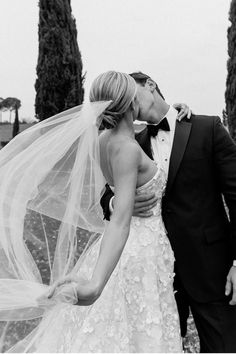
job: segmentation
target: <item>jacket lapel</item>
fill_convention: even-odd
[[[179,168],[184,155],[184,154],[188,141],[191,130],[192,123],[188,121],[176,121],[176,125],[174,138],[170,160],[169,171],[166,190],[166,195],[169,192],[172,186]]]
[[[150,137],[148,133],[147,127],[145,127],[142,131],[136,134],[135,137],[136,140],[147,155],[153,160]]]

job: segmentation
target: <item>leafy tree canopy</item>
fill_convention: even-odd
[[[21,102],[18,98],[12,97],[8,97],[4,99],[2,98],[0,98],[0,110],[6,109],[11,111],[17,109],[15,108],[19,109],[21,106]]]

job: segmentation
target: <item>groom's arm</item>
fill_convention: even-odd
[[[213,148],[214,154],[214,160],[217,171],[217,177],[219,178],[221,190],[224,196],[229,212],[231,229],[231,233],[233,237],[233,256],[236,261],[236,145],[225,128],[221,123],[220,118],[216,117],[214,120],[214,129],[213,134],[214,144]]]
[[[133,216],[144,217],[149,217],[153,215],[153,212],[150,210],[156,205],[158,198],[155,194],[156,193],[149,193],[151,194],[141,195],[135,195],[135,201],[134,205]],[[105,219],[109,221],[112,213],[111,199],[114,195],[114,194],[108,184],[105,185],[106,189],[100,201],[103,210],[104,218]]]
[[[100,201],[101,206],[103,210],[104,218],[105,219],[109,221],[110,220],[111,212],[110,207],[110,203],[111,199],[114,195],[113,191],[111,189],[108,184],[106,184],[106,188],[104,193]]]
[[[222,192],[224,196],[229,212],[231,230],[232,240],[233,244],[232,245],[234,264],[231,268],[228,274],[226,284],[226,290],[225,292],[228,296],[232,291],[232,299],[230,302],[231,305],[236,305],[236,146],[234,142],[222,124],[218,116],[214,121],[214,129],[213,134],[214,147],[213,145],[214,153],[214,159],[215,165],[217,169],[217,175],[219,178]]]

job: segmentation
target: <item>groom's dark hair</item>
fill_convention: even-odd
[[[154,82],[156,86],[156,90],[161,97],[165,100],[165,99],[160,90],[156,82],[149,76],[141,72],[132,72],[134,73],[130,73],[129,75],[134,78],[135,81],[139,84],[143,86],[145,86],[147,80],[150,79]]]

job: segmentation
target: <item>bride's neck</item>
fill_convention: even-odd
[[[124,136],[129,136],[127,137],[135,138],[134,127],[133,122],[133,118],[132,114],[128,114],[130,115],[125,116],[113,130],[115,134],[120,134]]]

